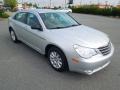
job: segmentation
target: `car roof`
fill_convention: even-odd
[[[63,12],[59,10],[47,9],[26,9],[28,10],[24,9],[19,12],[33,12],[42,13],[55,12]]]

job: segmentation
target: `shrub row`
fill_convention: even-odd
[[[85,6],[81,6],[77,8],[75,7],[71,7],[74,13],[80,13],[91,14],[98,15],[111,16],[120,16],[120,8],[113,7],[109,8],[98,8],[97,6],[93,5],[83,5]]]
[[[4,12],[5,11],[1,9],[0,12],[0,18],[8,18],[10,16],[8,14]]]

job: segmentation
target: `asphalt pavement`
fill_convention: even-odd
[[[46,58],[37,52],[26,45],[22,43],[20,43],[16,44],[11,41],[8,30],[8,25],[7,20],[4,20],[0,21],[0,90],[120,90],[120,19],[117,19],[99,16],[90,15],[78,14],[72,14],[72,15],[79,23],[87,25],[104,32],[108,34],[111,40],[115,47],[115,52],[113,57],[112,58],[112,63],[106,68],[90,76],[84,75],[79,73],[71,72],[65,72],[63,73],[57,72],[51,68],[51,67],[48,63],[47,58]]]

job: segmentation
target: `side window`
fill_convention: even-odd
[[[40,28],[41,27],[40,23],[38,19],[34,14],[30,13],[29,12],[27,19],[27,24],[32,27],[35,26],[33,27]]]
[[[23,12],[19,12],[21,13],[17,13],[14,18],[14,19],[23,23],[26,23],[26,16],[27,14]]]

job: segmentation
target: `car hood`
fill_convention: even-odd
[[[49,30],[49,37],[50,35],[49,39],[53,39],[55,42],[56,43],[61,43],[59,42],[66,44],[72,45],[77,44],[81,46],[92,48],[96,48],[104,46],[108,44],[109,40],[108,36],[104,33],[89,27],[82,25],[73,27],[68,28],[60,29]]]

